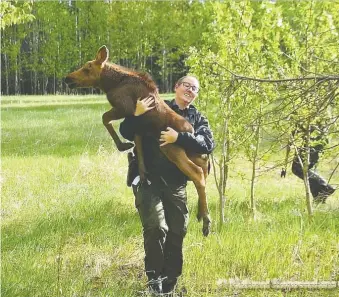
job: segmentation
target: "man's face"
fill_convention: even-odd
[[[199,90],[199,82],[193,77],[185,77],[181,83],[175,85],[175,100],[181,110],[187,107],[194,101],[198,94]]]

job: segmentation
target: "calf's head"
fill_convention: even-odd
[[[67,75],[65,79],[65,83],[71,88],[79,88],[98,87],[100,82],[100,78],[101,72],[104,66],[108,59],[109,52],[106,46],[102,46],[98,51],[94,60],[86,62],[81,68]]]

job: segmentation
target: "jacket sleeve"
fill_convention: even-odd
[[[130,117],[126,117],[120,124],[119,130],[121,135],[126,139],[132,141],[134,141],[134,137],[138,126],[139,124],[139,118],[135,116],[128,116]]]
[[[212,131],[210,130],[208,121],[205,117],[198,113],[197,119],[194,125],[194,134],[187,132],[179,132],[177,142],[175,143],[192,152],[203,154],[210,154],[213,150],[215,148],[215,144]]]

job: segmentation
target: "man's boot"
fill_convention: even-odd
[[[326,203],[326,199],[335,192],[335,190],[331,185],[327,184],[328,185],[324,188],[326,189],[321,190],[317,196],[315,197],[314,198],[314,202],[318,204],[319,203]]]
[[[159,295],[163,293],[162,284],[162,280],[160,276],[159,278],[155,279],[150,279],[148,282],[148,288],[149,292],[155,296],[160,296],[162,295]]]
[[[175,290],[177,282],[177,279],[165,279],[163,282],[162,286],[163,292],[164,293],[169,294],[166,296],[170,296],[171,292],[173,294]]]

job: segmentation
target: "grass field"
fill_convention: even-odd
[[[103,96],[22,96],[18,97],[2,97],[1,115],[2,135],[2,167],[1,171],[2,193],[1,211],[2,225],[1,247],[2,257],[1,290],[2,296],[13,297],[63,296],[67,297],[118,296],[143,296],[146,279],[143,272],[143,251],[142,232],[131,191],[125,184],[127,165],[126,153],[118,153],[101,122],[101,115],[110,107]],[[212,234],[207,238],[202,237],[200,224],[195,221],[196,197],[194,187],[190,184],[188,188],[191,218],[184,248],[185,263],[179,289],[185,288],[187,296],[338,296],[339,292],[335,290],[312,291],[236,290],[220,286],[221,280],[233,278],[259,280],[275,279],[295,281],[316,280],[339,280],[339,193],[335,193],[326,204],[316,207],[313,221],[308,219],[305,209],[302,183],[289,172],[286,179],[281,180],[278,172],[270,172],[260,178],[256,189],[257,205],[259,213],[258,219],[253,222],[249,210],[250,166],[240,158],[232,164],[226,209],[227,223],[220,228],[214,223]],[[216,223],[218,216],[218,197],[213,178],[209,177],[208,192],[212,217]],[[333,165],[325,162],[321,170],[326,174],[328,168]],[[337,175],[332,180],[338,184],[339,180]]]

